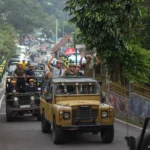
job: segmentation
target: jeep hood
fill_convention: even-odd
[[[98,96],[93,96],[95,97],[91,96],[85,97],[86,96],[82,97],[76,96],[78,97],[69,97],[71,98],[65,97],[67,98],[61,97],[61,99],[57,99],[56,105],[57,103],[57,105],[66,106],[73,106],[88,105],[95,105],[99,106],[100,104],[100,97]]]

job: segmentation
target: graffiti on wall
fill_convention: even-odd
[[[119,114],[123,116],[126,116],[126,114],[128,106],[128,99],[120,95],[116,94],[115,93],[110,91],[108,95],[109,99],[109,101],[114,108],[115,109],[115,113]]]
[[[138,116],[144,118],[148,116],[150,116],[150,108],[149,110],[150,106],[150,99],[147,98],[136,94],[132,92],[130,98],[129,102],[129,106],[130,112],[136,116]]]

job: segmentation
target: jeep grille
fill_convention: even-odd
[[[29,105],[30,103],[30,97],[28,96],[20,96],[19,99],[19,104],[22,105]]]
[[[82,120],[86,120],[93,119],[97,118],[98,113],[98,109],[93,109],[89,106],[79,106],[81,107],[77,107],[79,108],[75,110],[73,108],[72,115],[72,119],[75,120],[73,119],[77,120],[76,119]]]

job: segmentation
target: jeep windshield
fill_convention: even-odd
[[[54,89],[55,95],[85,95],[89,94],[87,95],[98,94],[99,96],[100,92],[100,89],[98,83],[87,83],[83,82],[85,83],[65,83],[57,84],[55,87],[55,91]]]

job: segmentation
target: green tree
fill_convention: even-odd
[[[20,0],[22,1],[14,0],[6,0],[4,4],[3,15],[4,13],[6,17],[6,21],[11,24],[18,30],[23,31],[25,33],[29,33],[33,31],[35,27],[36,28],[40,28],[43,24],[46,17],[46,15],[42,9],[39,3],[34,2],[36,1],[28,0]]]
[[[140,44],[141,42],[140,33],[140,29],[144,27],[141,21],[143,16],[145,15],[145,9],[143,6],[143,0],[117,0],[113,1],[107,0],[100,0],[102,1],[96,0],[95,1],[89,0],[68,0],[66,4],[65,10],[70,12],[73,17],[70,21],[74,23],[80,30],[79,36],[81,37],[87,46],[90,50],[96,49],[101,59],[106,61],[108,66],[111,81],[120,82],[120,77],[124,74],[129,80],[133,80],[131,76],[136,78],[134,79],[138,79],[139,75],[134,73],[137,72],[143,74],[143,71],[146,75],[143,77],[147,81],[149,74],[146,68],[148,63],[143,63],[138,67],[133,59],[138,60],[139,54],[143,58],[141,55],[142,51]],[[126,70],[132,70],[132,69],[137,70],[134,72],[130,72]],[[132,59],[132,66],[126,64],[130,62]],[[129,59],[124,59],[125,56]],[[147,58],[146,61],[150,61]],[[144,59],[140,61],[145,61]],[[135,49],[138,48],[138,51]],[[140,80],[136,80],[138,82]]]
[[[17,38],[17,33],[14,27],[13,26],[8,24],[9,23],[3,23],[5,24],[0,24],[0,56],[5,56],[5,59],[6,57],[8,61],[15,53],[16,48],[14,40],[15,41]]]

